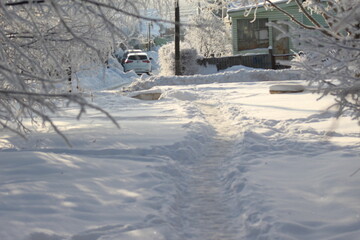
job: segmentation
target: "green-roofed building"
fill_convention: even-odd
[[[258,53],[267,53],[269,48],[272,47],[274,54],[288,54],[294,51],[301,50],[296,48],[288,38],[277,39],[281,32],[273,27],[269,27],[265,24],[269,22],[290,21],[289,17],[280,11],[274,8],[265,7],[263,4],[259,4],[256,13],[256,18],[254,17],[255,7],[251,6],[229,10],[228,13],[232,20],[233,55],[239,54]],[[312,25],[311,21],[301,12],[295,1],[288,2],[288,0],[272,0],[279,7],[292,15],[300,22],[306,25]],[[321,16],[316,14],[312,14],[313,18],[317,20],[321,24],[325,26],[326,24],[324,18]],[[246,14],[252,7],[253,9],[250,14],[246,16]],[[283,27],[287,27],[285,24]]]

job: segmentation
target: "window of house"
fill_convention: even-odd
[[[239,51],[243,50],[259,48],[268,48],[269,44],[269,30],[266,24],[269,20],[266,18],[259,18],[261,19],[257,19],[253,22],[250,22],[250,20],[241,19],[237,21],[238,33],[238,49]]]

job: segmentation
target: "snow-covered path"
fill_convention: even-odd
[[[339,173],[338,159],[343,159],[342,151],[353,152],[352,147],[345,144],[344,149],[336,145],[340,142],[357,140],[346,134],[331,141],[324,141],[323,135],[329,125],[325,124],[325,130],[312,130],[314,125],[327,120],[326,114],[318,114],[305,108],[300,111],[293,111],[299,107],[298,99],[304,102],[302,94],[269,96],[259,101],[254,101],[260,92],[265,95],[266,91],[257,89],[257,85],[244,91],[237,88],[222,93],[222,86],[216,85],[203,87],[208,91],[203,93],[200,86],[170,90],[167,96],[181,100],[192,99],[184,104],[189,109],[193,109],[209,129],[201,132],[209,138],[199,151],[202,155],[186,162],[178,161],[182,176],[174,180],[181,183],[177,189],[177,193],[170,212],[165,214],[166,222],[171,222],[173,232],[170,239],[186,240],[279,239],[328,239],[333,233],[327,230],[339,225],[337,236],[344,235],[348,239],[358,239],[354,236],[358,231],[358,221],[348,220],[346,214],[343,220],[331,220],[342,214],[335,213],[337,208],[327,207],[337,203],[336,196],[328,202],[323,201],[323,192],[333,192],[326,182],[330,177],[334,179],[334,187],[353,171]],[[339,194],[339,198],[357,196],[359,192],[355,190],[350,194]],[[279,99],[285,102],[285,107],[272,107]],[[347,179],[347,184],[355,186],[356,179]],[[356,161],[356,157],[347,159],[349,166]],[[320,223],[315,228],[314,219]],[[306,188],[306,195],[301,191]],[[290,155],[283,156],[284,151]],[[304,121],[309,123],[300,126]],[[302,118],[308,114],[308,118]],[[329,168],[323,172],[323,168]],[[333,172],[337,172],[335,178]],[[311,197],[307,196],[311,192]]]
[[[204,154],[200,159],[189,165],[186,172],[188,173],[186,189],[184,193],[180,194],[181,198],[179,200],[184,204],[178,210],[181,217],[180,222],[184,222],[182,228],[186,229],[183,239],[226,240],[238,239],[236,232],[232,226],[234,222],[232,218],[232,210],[227,201],[229,198],[226,193],[224,183],[221,177],[221,171],[223,162],[231,152],[234,145],[230,129],[231,127],[223,116],[217,112],[216,104],[201,103],[197,105],[203,114],[206,120],[215,130],[215,134],[206,147]],[[184,230],[179,229],[180,232]]]
[[[338,239],[357,240],[360,232],[359,143],[359,126],[348,117],[341,118],[335,127],[331,114],[322,112],[332,103],[330,98],[317,102],[317,96],[308,91],[303,93],[278,95],[269,94],[269,87],[280,82],[245,82],[241,83],[217,83],[201,85],[162,86],[149,90],[163,93],[160,101],[143,101],[122,96],[117,90],[95,92],[93,101],[100,106],[104,106],[120,124],[121,130],[116,130],[106,117],[94,111],[87,111],[87,117],[78,123],[73,117],[75,111],[70,105],[56,120],[73,144],[73,148],[68,148],[59,136],[45,127],[38,133],[31,134],[27,143],[10,133],[3,135],[0,152],[0,240],[224,240],[280,239],[285,240],[333,240]],[[302,81],[287,81],[299,85]]]

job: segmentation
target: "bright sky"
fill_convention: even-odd
[[[181,22],[187,22],[192,15],[197,14],[197,3],[193,2],[189,2],[189,0],[181,0],[179,1],[180,5],[180,14]],[[173,14],[174,10],[171,10],[172,14]]]

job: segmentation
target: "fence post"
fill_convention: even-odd
[[[272,69],[276,69],[276,63],[275,56],[273,54],[273,50],[271,45],[268,49],[269,50],[269,54],[271,63],[271,67]]]
[[[175,75],[182,75],[181,70],[181,62],[180,57],[181,59],[180,52],[180,15],[179,0],[175,0],[175,40],[174,38],[175,44]]]

